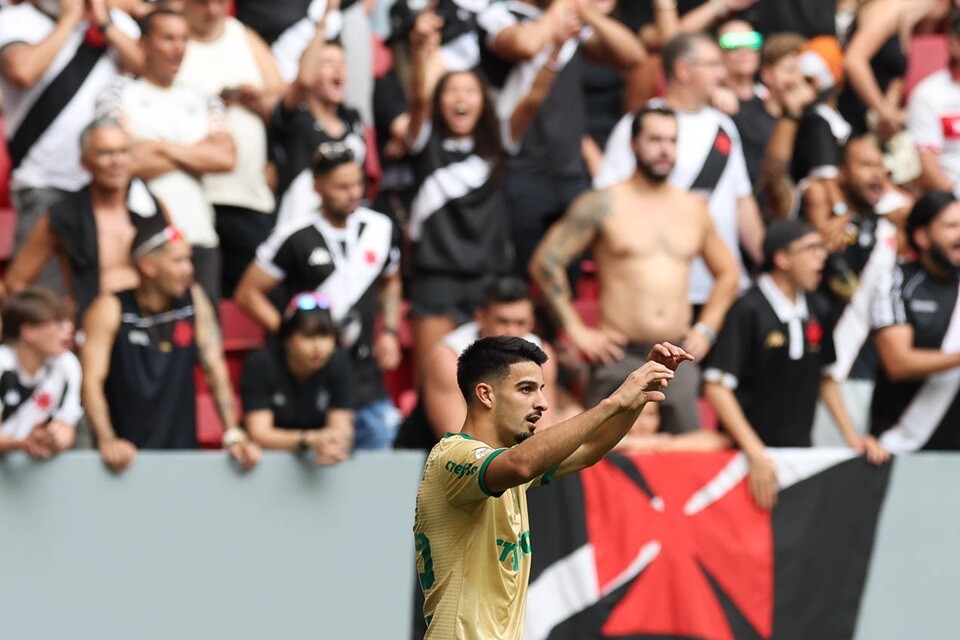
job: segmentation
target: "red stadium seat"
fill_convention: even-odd
[[[233,352],[246,352],[261,348],[264,344],[264,331],[257,323],[243,312],[233,301],[223,300],[220,304],[220,317],[223,334],[224,349],[229,354]]]
[[[946,36],[932,34],[916,36],[912,39],[908,61],[908,66],[905,78],[905,94],[908,98],[913,88],[922,80],[931,74],[945,67],[948,59],[948,53]]]
[[[412,413],[416,406],[418,401],[418,392],[413,389],[406,389],[400,393],[397,399],[397,406],[405,419]]]
[[[594,298],[578,298],[573,301],[573,306],[580,316],[582,321],[588,326],[593,327],[598,326],[599,320],[599,302]]]
[[[12,163],[9,156],[5,138],[0,137],[0,208],[6,208],[11,206],[10,195],[10,175],[12,167]],[[0,130],[2,130],[4,118],[0,117]]]
[[[211,395],[207,393],[198,393],[196,401],[197,436],[201,449],[219,449],[222,443],[223,425],[217,413],[215,404]]]
[[[702,397],[698,399],[698,407],[701,423],[701,428],[712,431],[717,431],[719,428],[719,419],[714,407],[704,398]]]

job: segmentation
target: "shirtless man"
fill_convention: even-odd
[[[667,180],[676,158],[677,122],[674,112],[664,107],[647,107],[638,112],[632,131],[632,144],[638,171],[628,180],[582,194],[540,243],[529,269],[573,344],[596,366],[585,398],[590,407],[619,385],[642,360],[652,344],[667,339],[677,340],[698,362],[706,355],[737,292],[738,266],[716,231],[703,200],[670,184]],[[587,248],[592,248],[601,285],[599,329],[586,327],[573,307],[566,267]],[[671,397],[663,407],[663,430],[674,433],[696,429],[700,425],[696,404],[700,373],[692,367],[671,382]],[[687,294],[691,262],[700,255],[715,279],[715,285],[694,324]]]
[[[19,292],[34,282],[51,259],[57,258],[76,304],[79,318],[99,292],[114,292],[137,287],[140,279],[130,257],[131,245],[137,228],[143,221],[155,215],[164,215],[159,204],[139,180],[131,182],[130,161],[131,140],[114,119],[103,118],[92,121],[81,134],[81,164],[91,175],[91,182],[82,189],[68,194],[41,216],[7,273],[3,283],[9,294]]]

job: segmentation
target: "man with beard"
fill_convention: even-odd
[[[844,396],[859,432],[864,432],[877,367],[876,356],[868,340],[871,324],[871,309],[880,280],[896,263],[898,227],[902,227],[911,202],[909,198],[889,185],[881,151],[874,140],[868,137],[858,137],[850,140],[842,150],[835,189],[823,181],[811,183],[804,192],[800,215],[812,224],[822,235],[829,252],[821,288],[832,308],[826,322],[835,327],[833,338],[837,348],[836,361],[830,368],[830,376],[841,382]],[[826,414],[820,412],[816,432],[825,436],[830,432]]]
[[[541,367],[548,357],[542,350],[522,338],[497,336],[478,339],[459,356],[456,380],[468,407],[460,433],[447,435],[428,455],[417,498],[414,531],[418,577],[424,596],[425,640],[438,639],[478,640],[483,639],[518,640],[522,637],[532,553],[526,494],[529,487],[547,485],[553,478],[573,473],[596,463],[626,435],[646,403],[662,401],[679,365],[692,356],[670,343],[655,344],[643,363],[614,392],[595,407],[547,429],[535,428],[547,406]]]
[[[738,265],[715,229],[703,200],[667,182],[676,158],[677,120],[674,112],[662,106],[647,106],[639,111],[632,125],[632,145],[637,168],[632,177],[602,190],[593,190],[581,195],[541,242],[530,265],[531,273],[573,344],[595,365],[585,400],[592,407],[611,392],[640,364],[651,345],[664,340],[676,340],[696,360],[701,360],[710,348],[737,293]],[[600,282],[600,327],[588,328],[574,309],[566,267],[588,247],[593,250]],[[662,408],[663,430],[674,433],[696,429],[700,423],[696,405],[700,372],[691,365],[671,383],[672,395]],[[716,283],[695,320],[687,295],[691,266],[695,257],[702,257]]]
[[[960,203],[950,191],[935,191],[922,196],[914,206],[906,222],[907,238],[917,257],[914,261],[896,266],[888,275],[874,307],[875,342],[881,365],[871,407],[871,432],[893,453],[921,450],[960,450],[960,305],[957,300],[960,280]]]

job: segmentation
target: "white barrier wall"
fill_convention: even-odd
[[[15,640],[248,640],[408,640],[414,579],[411,531],[415,496],[424,457],[415,453],[361,454],[339,467],[319,469],[288,454],[269,454],[254,473],[243,476],[218,452],[165,454],[142,453],[128,472],[118,477],[106,472],[95,453],[71,453],[45,464],[33,464],[20,455],[0,460],[0,637]],[[960,565],[960,512],[956,495],[960,482],[960,455],[923,454],[898,458],[889,486],[861,610],[856,640],[951,640],[960,636],[956,615]]]
[[[108,474],[95,453],[71,453],[44,464],[35,464],[18,455],[0,461],[0,637],[15,640],[208,640],[327,639],[335,640],[406,639],[409,635],[415,574],[411,528],[423,456],[417,453],[361,454],[338,467],[320,469],[289,454],[269,454],[253,474],[241,475],[220,452],[163,454],[141,453],[130,470],[118,477]]]

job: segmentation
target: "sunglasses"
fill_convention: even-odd
[[[291,299],[286,308],[284,315],[288,318],[292,317],[297,311],[310,311],[316,309],[330,310],[331,304],[328,298],[322,294],[314,291],[310,291],[297,294]]]
[[[761,49],[763,44],[763,36],[758,32],[753,31],[744,33],[728,33],[719,37],[718,42],[720,47],[725,50],[747,49],[757,51]]]

